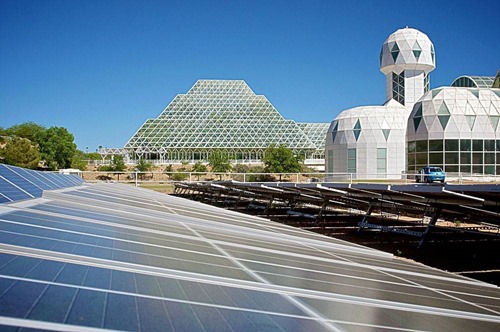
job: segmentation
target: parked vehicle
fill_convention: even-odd
[[[444,184],[445,178],[445,174],[443,170],[439,167],[431,166],[426,166],[428,167],[423,167],[416,175],[416,182],[420,182],[431,183],[435,181],[439,181]]]

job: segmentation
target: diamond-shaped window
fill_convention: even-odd
[[[396,60],[399,54],[400,50],[397,44],[398,43],[394,43],[394,44],[391,49],[391,54],[393,58],[394,62],[396,62]]]
[[[356,141],[358,140],[361,132],[361,128],[362,130],[360,123],[359,119],[358,119],[353,129],[354,135],[356,139]]]
[[[433,45],[431,43],[431,53],[432,63],[435,64],[435,53]]]

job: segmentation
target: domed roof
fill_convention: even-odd
[[[332,123],[329,129],[335,141],[335,136],[341,132],[352,132],[354,135],[348,135],[344,138],[353,142],[360,142],[357,140],[368,140],[372,142],[387,142],[390,137],[398,142],[399,136],[403,138],[406,131],[407,120],[411,110],[398,103],[382,106],[363,106],[350,109],[341,112],[338,116]]]
[[[433,138],[458,138],[463,137],[476,139],[495,138],[500,134],[500,89],[480,89],[456,87],[440,87],[432,90],[425,94],[414,106],[409,118],[407,126],[407,134],[409,140]]]
[[[385,74],[392,72],[399,73],[405,70],[422,70],[428,73],[435,68],[435,56],[434,47],[427,35],[413,28],[404,28],[396,31],[387,38],[382,47],[380,55],[380,70]]]

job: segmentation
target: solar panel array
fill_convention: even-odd
[[[54,173],[36,171],[9,165],[0,164],[0,204],[29,199],[41,197],[44,190],[49,190],[60,189],[79,185],[83,184],[83,180],[77,176],[73,175]]]
[[[110,183],[86,184],[74,188],[44,192],[43,199],[0,205],[0,330],[26,330],[77,331],[106,329],[136,331],[331,331],[390,330],[491,331],[500,329],[500,290],[492,285],[399,259],[383,252],[250,216],[130,186]]]

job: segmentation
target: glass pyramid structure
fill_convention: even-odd
[[[134,156],[148,159],[171,160],[194,160],[207,159],[210,152],[216,149],[226,150],[233,160],[254,160],[262,158],[265,149],[272,144],[284,144],[307,159],[324,159],[324,146],[328,123],[299,123],[284,119],[265,96],[255,94],[244,80],[198,80],[186,94],[178,94],[156,119],[148,119],[124,146]]]

